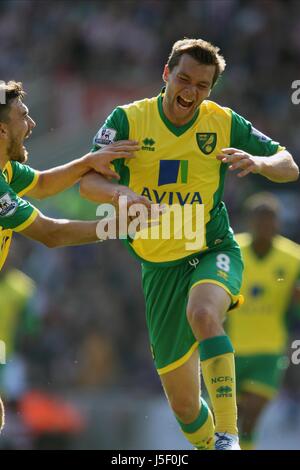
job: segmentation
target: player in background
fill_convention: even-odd
[[[27,153],[24,142],[31,134],[36,124],[29,115],[27,106],[22,102],[25,94],[21,83],[12,81],[7,83],[2,82],[0,86],[0,96],[6,98],[0,102],[0,269],[2,268],[8,253],[13,232],[18,232],[27,237],[42,243],[51,248],[100,241],[96,232],[98,221],[76,221],[50,218],[45,216],[30,203],[22,198],[25,194],[33,198],[42,199],[57,194],[72,186],[85,174],[92,170],[99,172],[109,177],[117,177],[116,173],[108,167],[114,158],[133,158],[135,150],[139,149],[136,143],[127,141],[114,144],[94,154],[90,153],[78,159],[58,167],[40,172],[32,169],[26,164],[27,158]],[[0,431],[4,421],[3,405],[0,399]]]
[[[300,246],[286,238],[279,235],[280,229],[280,208],[278,199],[270,193],[258,193],[247,200],[245,204],[246,214],[250,232],[236,235],[242,252],[245,266],[241,291],[245,298],[245,303],[238,309],[228,316],[225,328],[231,339],[235,350],[237,388],[239,412],[239,426],[242,448],[247,449],[253,448],[255,444],[255,437],[254,433],[257,421],[268,402],[273,399],[279,389],[284,371],[283,364],[287,347],[288,331],[292,319],[287,313],[299,313],[300,301]]]
[[[225,68],[225,61],[215,46],[200,39],[186,39],[175,42],[163,72],[163,79],[166,86],[158,96],[117,107],[103,124],[94,140],[94,150],[104,147],[111,142],[129,138],[138,141],[142,147],[133,161],[123,158],[113,163],[120,177],[118,185],[93,172],[81,179],[81,194],[88,199],[99,202],[109,202],[126,195],[131,203],[142,195],[155,203],[166,203],[170,208],[201,205],[204,210],[204,235],[201,245],[187,249],[186,238],[177,239],[174,232],[167,240],[161,235],[158,239],[135,237],[125,240],[126,247],[142,262],[142,278],[146,304],[146,316],[155,365],[171,407],[185,436],[194,447],[201,449],[239,449],[235,381],[234,351],[230,340],[224,331],[222,323],[226,312],[238,305],[243,266],[239,248],[229,224],[227,211],[222,200],[226,170],[239,170],[239,178],[254,172],[276,182],[295,181],[298,177],[298,168],[289,152],[254,128],[250,123],[230,109],[208,100],[213,87]],[[199,358],[203,375],[213,408],[215,423],[211,412],[200,394],[200,375]],[[161,218],[162,225],[169,215],[165,213]]]

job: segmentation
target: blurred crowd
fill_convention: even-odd
[[[105,90],[122,89],[122,102],[142,97],[144,89],[156,85],[159,92],[162,69],[174,40],[184,37],[202,37],[219,46],[227,62],[227,68],[211,98],[232,108],[253,122],[257,128],[287,147],[300,163],[299,117],[300,107],[291,102],[292,82],[299,79],[300,45],[300,3],[296,0],[126,0],[98,1],[1,0],[0,29],[0,79],[15,79],[31,84],[45,78],[50,86],[47,91],[51,106],[45,106],[42,110],[50,127],[65,127],[69,120],[83,119],[68,104],[80,97],[82,102],[79,111],[87,120],[95,119],[95,112],[100,106],[105,107]],[[0,389],[9,402],[14,403],[28,390],[35,389],[50,393],[69,388],[75,389],[132,388],[151,393],[162,393],[153,369],[144,318],[144,304],[140,283],[140,268],[118,241],[84,247],[63,249],[52,251],[17,237],[11,256],[0,277],[0,287],[10,271],[16,268],[25,273],[33,282],[22,302],[13,306],[16,322],[8,326],[7,336],[14,342],[0,381]],[[230,175],[225,195],[234,228],[239,231],[246,227],[242,217],[242,203],[247,196],[257,189],[266,188],[276,192],[285,208],[282,232],[300,243],[299,185],[276,186],[254,176],[240,182]],[[40,99],[39,94],[46,92],[34,87],[30,91],[32,101]],[[39,132],[50,133],[50,128],[42,128]],[[68,208],[64,208],[64,215],[68,216]]]
[[[0,32],[1,51],[0,60],[0,77],[4,79],[20,77],[27,81],[46,76],[52,80],[53,89],[56,85],[68,86],[76,80],[92,94],[96,95],[103,86],[115,84],[130,87],[137,86],[141,87],[150,82],[159,83],[162,67],[174,41],[183,37],[203,37],[219,46],[227,61],[227,70],[216,91],[214,97],[254,121],[257,127],[276,137],[299,155],[300,145],[298,135],[299,108],[291,103],[291,83],[299,78],[300,42],[300,3],[296,0],[212,0],[114,0],[109,2],[101,0],[78,1],[73,3],[67,0],[48,1],[44,0],[1,0]],[[87,96],[90,101],[96,98]]]

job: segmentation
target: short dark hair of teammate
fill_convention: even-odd
[[[204,40],[200,39],[188,39],[187,38],[180,40],[176,41],[173,46],[167,62],[170,72],[179,62],[180,58],[183,54],[187,54],[197,61],[201,64],[208,65],[215,65],[216,67],[215,73],[212,85],[214,85],[218,79],[220,75],[224,72],[226,65],[225,60],[223,56],[219,54],[219,48]]]
[[[245,209],[245,214],[250,224],[251,232],[255,239],[266,240],[266,241],[270,240],[279,232],[280,204],[278,198],[271,193],[267,192],[260,192],[262,193],[257,193],[247,199],[244,205]]]
[[[244,206],[248,214],[253,215],[264,212],[272,213],[276,216],[279,216],[280,210],[280,204],[278,198],[269,192],[261,192],[253,195],[248,198],[245,202]]]
[[[9,115],[10,105],[12,101],[16,98],[20,98],[22,100],[26,94],[24,90],[21,82],[10,81],[7,83],[0,83],[0,122],[9,122]]]

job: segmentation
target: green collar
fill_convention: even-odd
[[[168,119],[163,110],[163,95],[165,88],[163,88],[162,91],[158,97],[157,101],[158,103],[158,108],[160,116],[162,120],[166,126],[172,133],[178,137],[185,133],[188,129],[190,129],[197,119],[199,115],[199,109],[198,109],[193,117],[187,124],[180,126],[176,126]]]

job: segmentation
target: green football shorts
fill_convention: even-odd
[[[238,396],[245,392],[252,393],[270,399],[277,393],[281,383],[286,366],[286,359],[283,355],[269,354],[260,354],[262,355],[235,356],[237,392]]]
[[[142,264],[142,281],[146,304],[146,317],[149,333],[152,352],[156,368],[160,375],[175,369],[185,363],[191,356],[198,346],[198,342],[193,333],[187,319],[186,310],[189,294],[192,288],[201,283],[211,283],[221,286],[228,292],[232,299],[231,309],[235,307],[244,300],[239,294],[242,279],[243,265],[239,246],[232,236],[228,236],[223,242],[191,259],[185,259],[178,265],[167,267],[156,267],[152,265]]]

